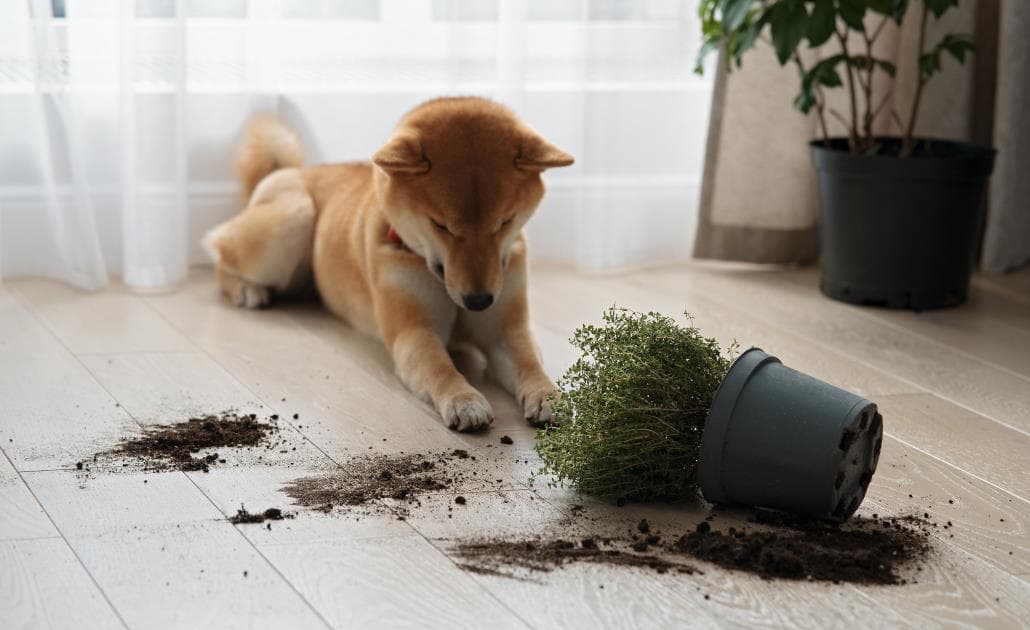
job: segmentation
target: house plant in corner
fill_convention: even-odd
[[[810,143],[819,186],[819,231],[823,293],[833,298],[854,303],[918,309],[953,306],[965,301],[983,218],[984,195],[995,157],[991,147],[914,136],[924,86],[937,74],[948,56],[963,64],[976,49],[968,35],[948,34],[935,41],[927,41],[927,25],[959,4],[956,0],[702,0],[700,10],[704,42],[697,65],[713,50],[723,47],[728,71],[759,41],[770,42],[781,65],[791,64],[797,68],[800,86],[794,105],[803,113],[815,112],[822,135]],[[919,38],[916,54],[898,62],[914,65],[914,98],[905,112],[890,107],[892,86],[877,94],[878,73],[895,80],[895,62],[877,57],[874,45],[889,24],[901,25],[904,20],[918,20]],[[843,112],[828,106],[827,90],[844,89],[847,97]],[[826,129],[829,116],[840,120],[848,135],[832,138]],[[884,122],[895,127],[899,135],[876,135],[873,128]],[[815,59],[806,49],[818,48]]]
[[[583,354],[559,380],[560,393],[553,404],[553,424],[538,431],[536,449],[543,462],[542,473],[552,475],[583,493],[606,498],[643,501],[689,499],[700,493],[711,502],[771,508],[839,522],[851,516],[860,504],[875,471],[882,442],[883,423],[875,403],[791,369],[758,348],[749,349],[731,362],[714,339],[706,338],[694,326],[681,326],[665,315],[612,308],[603,314],[603,326],[585,325],[577,329],[571,341]]]

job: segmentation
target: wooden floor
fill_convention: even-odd
[[[880,587],[768,581],[707,566],[702,576],[676,576],[588,565],[570,567],[527,582],[463,572],[448,554],[448,541],[464,536],[527,535],[563,526],[572,503],[583,503],[597,527],[623,528],[644,516],[667,531],[690,529],[708,513],[705,506],[611,506],[578,498],[570,491],[526,483],[536,463],[530,431],[505,395],[489,390],[500,417],[489,432],[473,436],[450,432],[396,381],[386,352],[310,304],[252,312],[236,310],[219,299],[210,272],[196,271],[186,286],[172,294],[144,296],[117,289],[90,295],[45,281],[15,281],[0,289],[0,627],[73,627],[523,627],[546,628],[737,626],[830,627],[935,626],[1028,627],[1030,612],[1030,273],[976,281],[970,302],[961,308],[920,314],[851,307],[821,297],[813,270],[781,271],[691,266],[600,278],[552,268],[535,269],[531,284],[535,326],[549,372],[557,377],[575,356],[566,340],[575,325],[594,320],[611,303],[674,314],[690,310],[698,326],[722,341],[761,346],[794,367],[878,401],[889,437],[862,513],[922,514],[955,524],[935,537],[933,556],[912,585]],[[388,514],[350,517],[300,511],[298,518],[272,526],[235,526],[224,520],[242,504],[257,508],[288,503],[279,486],[308,472],[324,470],[370,447],[379,453],[462,447],[482,455],[506,489],[472,489],[465,508],[445,518],[454,496],[432,496],[405,521]],[[298,450],[257,460],[244,454],[209,472],[87,474],[74,465],[145,426],[230,407],[288,418],[282,429]],[[495,459],[503,433],[515,439],[506,458]]]

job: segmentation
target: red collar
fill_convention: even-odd
[[[405,244],[399,235],[396,231],[392,226],[388,226],[387,239],[390,243],[405,249],[409,249]]]

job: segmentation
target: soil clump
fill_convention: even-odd
[[[394,499],[417,505],[419,495],[447,490],[466,479],[466,470],[456,465],[459,460],[475,460],[466,450],[456,449],[449,452],[421,454],[370,455],[353,458],[328,474],[297,479],[286,484],[283,489],[295,504],[328,513],[336,506],[374,506],[379,499]]]
[[[695,567],[677,560],[654,555],[635,553],[625,548],[625,541],[610,538],[589,536],[579,541],[563,539],[537,539],[516,541],[496,539],[458,543],[450,549],[460,561],[459,567],[472,572],[521,579],[525,579],[525,572],[548,572],[572,563],[589,563],[650,569],[660,573],[696,574],[701,572]]]
[[[145,471],[162,471],[175,470],[208,472],[210,467],[227,461],[216,452],[200,456],[195,455],[203,449],[249,447],[258,446],[265,442],[268,436],[279,430],[274,424],[259,422],[254,414],[242,415],[230,412],[189,419],[179,423],[145,428],[142,436],[125,440],[113,448],[97,455],[133,458],[139,461]]]
[[[645,519],[641,521],[630,535],[607,537],[592,535],[577,542],[562,538],[537,537],[525,540],[495,539],[456,542],[451,549],[464,569],[474,572],[523,579],[528,572],[548,572],[572,563],[583,562],[653,569],[660,573],[701,573],[697,566],[684,562],[683,557],[708,562],[727,569],[752,573],[769,580],[778,579],[885,585],[908,584],[931,548],[929,539],[933,524],[918,517],[874,518],[857,517],[843,525],[811,520],[775,513],[759,511],[749,520],[757,527],[729,527],[724,531],[714,529],[708,519],[699,523],[693,531],[679,536],[660,536]]]
[[[261,523],[267,520],[277,520],[292,519],[295,515],[291,513],[284,512],[279,508],[268,508],[262,512],[252,513],[246,510],[245,506],[241,506],[236,514],[228,519],[232,524],[244,524]]]

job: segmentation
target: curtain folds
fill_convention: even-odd
[[[202,232],[239,210],[232,162],[238,137],[248,117],[256,111],[275,113],[300,132],[308,162],[362,160],[373,154],[405,111],[432,96],[473,94],[496,98],[577,158],[576,166],[547,173],[549,193],[528,229],[534,258],[559,260],[587,270],[607,270],[690,258],[712,81],[690,72],[699,37],[695,0],[591,2],[587,0],[360,0],[336,3],[293,0],[15,0],[0,5],[0,276],[51,276],[85,289],[101,288],[114,276],[138,291],[170,288],[186,276],[188,265],[207,262],[198,244]]]
[[[1030,179],[1027,175],[1030,162],[1030,43],[1026,40],[1030,29],[1030,3],[1007,0],[1001,4],[997,67],[997,89],[995,100],[993,139],[999,154],[992,179],[989,194],[988,218],[981,264],[984,271],[1001,273],[1030,263]]]

